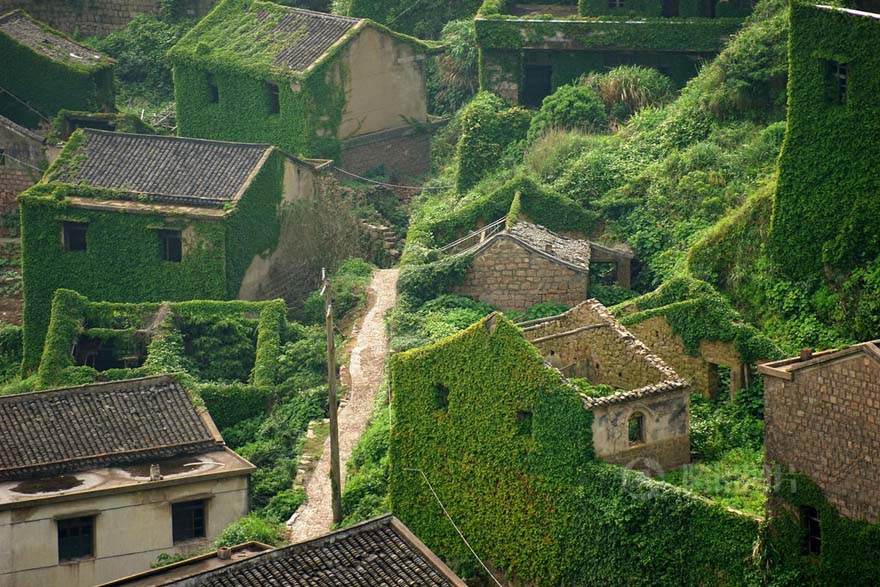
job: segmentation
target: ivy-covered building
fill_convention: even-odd
[[[775,261],[795,279],[824,273],[833,278],[873,261],[880,253],[880,178],[877,172],[880,150],[880,23],[880,6],[868,1],[854,3],[873,11],[814,5],[798,0],[791,4],[791,18],[787,131],[779,163],[779,178],[774,199],[770,244]]]
[[[65,35],[30,17],[23,11],[17,10],[0,16],[0,114],[31,128],[47,122],[61,109],[97,111],[112,111],[114,107],[113,73],[114,61],[101,53],[77,43]]]
[[[695,75],[702,62],[718,53],[752,9],[749,0],[581,0],[577,2],[546,4],[517,3],[510,0],[485,0],[476,17],[476,35],[480,53],[480,87],[506,98],[512,103],[535,107],[558,86],[573,82],[583,74],[602,71],[621,65],[638,65],[652,67],[667,75],[679,86]]]
[[[280,270],[282,259],[276,252],[280,241],[283,203],[319,194],[325,184],[321,171],[328,163],[296,159],[269,145],[230,143],[173,137],[123,134],[94,130],[77,130],[41,182],[20,196],[22,224],[22,256],[25,308],[25,370],[35,369],[49,322],[49,308],[54,291],[60,288],[72,289],[95,300],[125,302],[152,302],[194,299],[269,299],[284,296],[272,287],[277,276],[281,283],[291,279]]]
[[[427,170],[429,133],[423,132],[428,124],[425,61],[429,46],[413,38],[400,35],[370,21],[298,9],[259,0],[224,0],[169,52],[174,68],[177,117],[180,135],[214,139],[269,143],[299,155],[337,159],[341,167],[357,173],[382,166],[388,172],[414,176]]]

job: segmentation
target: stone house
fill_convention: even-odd
[[[670,77],[676,85],[682,86],[696,74],[702,62],[718,53],[751,9],[751,3],[741,0],[698,1],[652,0],[633,2],[626,0],[581,0],[578,7],[567,3],[537,5],[508,1],[486,0],[476,16],[476,34],[480,55],[480,87],[504,97],[512,103],[537,108],[543,99],[561,85],[572,82],[584,74],[603,71],[621,65],[638,65],[656,68]]]
[[[77,43],[63,34],[32,18],[19,9],[0,16],[0,53],[3,62],[0,71],[0,114],[32,129],[48,122],[61,109],[97,111],[112,111],[114,107],[113,73],[114,61],[101,53]]]
[[[217,537],[226,526],[248,513],[248,478],[255,467],[224,446],[223,441],[206,410],[194,406],[187,390],[169,375],[0,397],[3,449],[0,453],[0,584],[10,587],[58,585],[86,587],[148,568],[160,553],[181,553],[203,548]]]
[[[283,285],[291,283],[278,248],[297,235],[282,235],[281,219],[286,202],[319,196],[327,180],[323,172],[330,162],[298,160],[269,145],[230,143],[163,136],[133,135],[86,129],[77,131],[41,183],[21,195],[23,279],[26,331],[25,357],[38,357],[43,345],[53,293],[60,288],[72,289],[94,300],[124,302],[153,302],[195,299],[233,299],[256,300],[284,297]]]
[[[39,180],[42,175],[41,169],[47,165],[47,149],[45,137],[0,115],[0,214],[4,214],[17,210],[16,196]]]
[[[615,391],[595,397],[584,397],[584,406],[593,413],[593,446],[596,456],[605,461],[639,469],[651,474],[659,474],[679,467],[690,462],[689,428],[689,388],[669,366],[616,320],[600,302],[590,299],[559,316],[522,323],[523,334],[539,351],[548,364],[558,369],[565,377],[586,379],[592,386],[611,386]]]
[[[181,135],[215,139],[269,143],[304,156],[333,158],[345,169],[358,174],[384,165],[386,172],[402,176],[420,175],[428,170],[429,141],[425,63],[430,47],[421,41],[401,35],[371,21],[298,9],[259,0],[224,0],[168,53],[174,66],[177,119]]]
[[[778,466],[804,475],[818,486],[823,496],[838,513],[846,518],[876,524],[880,518],[880,459],[878,455],[880,440],[880,339],[840,349],[814,353],[807,348],[798,357],[762,364],[759,368],[765,379],[765,459],[769,471]],[[782,502],[771,499],[768,505],[771,511],[783,507]],[[811,503],[810,507],[819,508],[821,504]]]
[[[543,302],[558,302],[573,306],[587,299],[590,282],[590,270],[592,262],[614,262],[618,284],[626,288],[630,283],[630,265],[633,254],[627,250],[607,247],[588,241],[559,235],[541,226],[520,220],[507,226],[500,220],[462,239],[465,249],[459,252],[473,257],[462,284],[455,288],[456,293],[493,304],[505,311],[520,311]]]
[[[300,543],[266,551],[259,544],[251,543],[213,553],[104,584],[99,587],[218,587],[230,585],[254,587],[268,585],[312,585],[322,587],[362,587],[368,585],[416,585],[428,587],[466,587],[464,583],[401,522],[389,514]]]

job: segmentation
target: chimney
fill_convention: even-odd
[[[221,560],[230,560],[232,555],[232,548],[228,547],[220,547],[217,551],[217,558]]]
[[[813,352],[814,352],[812,348],[805,348],[800,351],[800,361],[810,361],[813,357]]]
[[[150,481],[158,481],[163,479],[160,470],[160,466],[157,464],[152,464],[150,467]]]

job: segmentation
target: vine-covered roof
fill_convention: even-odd
[[[273,148],[269,145],[225,142],[167,136],[128,134],[91,129],[81,129],[81,140],[71,140],[64,154],[47,174],[52,181],[148,195],[163,200],[204,206],[221,205],[235,200],[246,189],[254,175]]]
[[[368,20],[305,10],[259,0],[224,0],[181,39],[169,54],[173,60],[199,63],[221,71],[229,71],[261,76],[298,77],[309,73],[320,63],[333,54],[366,26],[374,27],[400,40],[427,50],[429,45],[389,30]]]
[[[77,43],[61,33],[34,19],[21,10],[16,10],[0,16],[0,33],[9,37],[19,44],[29,48],[33,51],[59,63],[85,69],[96,69],[113,63],[112,59],[95,50]]]

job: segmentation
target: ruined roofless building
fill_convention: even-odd
[[[169,375],[39,392],[0,397],[0,526],[0,584],[9,587],[85,587],[147,569],[160,553],[181,553],[201,549],[215,540],[226,526],[248,513],[248,478],[254,467],[226,447],[206,410],[193,405],[188,390]]]
[[[224,0],[169,52],[174,68],[177,119],[180,135],[214,139],[269,143],[303,156],[335,159],[341,167],[358,174],[383,165],[388,173],[414,177],[428,171],[430,133],[418,132],[428,125],[425,59],[432,47],[416,39],[401,35],[371,21],[299,9],[259,0]]]

